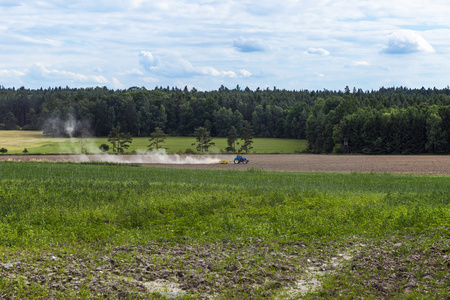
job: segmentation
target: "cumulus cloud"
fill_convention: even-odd
[[[114,77],[112,80],[112,84],[115,89],[122,89],[126,87],[120,82],[120,80]]]
[[[262,52],[266,51],[266,48],[262,41],[257,39],[249,38],[248,39],[241,37],[239,37],[239,38],[233,41],[233,45],[238,51],[243,52]]]
[[[186,60],[176,53],[169,52],[159,55],[154,55],[150,52],[146,51],[141,51],[139,55],[139,61],[141,65],[146,71],[166,77],[179,77],[202,76],[220,76],[233,78],[237,75],[231,71],[220,71],[210,66],[202,67],[196,67],[190,62]]]
[[[246,77],[250,77],[252,75],[251,72],[247,71],[249,70],[242,69],[240,71],[239,69],[239,74],[240,72],[241,76]]]
[[[444,75],[450,64],[450,56],[444,54],[450,47],[450,39],[447,39],[449,6],[445,0],[432,1],[424,5],[422,1],[409,2],[401,1],[305,1],[291,0],[275,2],[270,0],[252,1],[223,1],[211,0],[189,1],[170,0],[162,1],[138,0],[79,0],[75,1],[51,0],[0,0],[0,33],[3,37],[0,55],[0,84],[16,86],[25,85],[43,86],[60,85],[76,85],[81,86],[104,85],[115,88],[123,85],[152,87],[156,83],[178,86],[200,86],[205,89],[216,89],[218,84],[234,86],[238,77],[241,85],[277,86],[285,88],[338,89],[352,81],[364,83],[363,89],[377,88],[387,80],[394,82],[397,76],[410,82],[420,81],[420,86],[433,81],[432,86],[447,86]],[[394,55],[398,64],[385,61],[387,54],[416,52],[421,53],[434,52],[433,47],[443,55],[429,55],[424,59],[411,61],[409,55]],[[351,67],[362,71],[340,76],[342,66]],[[313,70],[320,70],[326,75],[323,81],[310,75]],[[44,67],[29,68],[35,62],[40,62]],[[370,62],[370,72],[363,72],[369,64],[363,60]],[[390,72],[386,73],[384,64],[389,64]],[[410,72],[404,72],[404,66],[411,66]],[[143,45],[136,53],[136,45]],[[400,30],[412,29],[417,33]]]
[[[355,61],[351,64],[353,64],[353,66],[370,66],[370,63],[366,61]]]
[[[184,59],[178,55],[173,53],[166,53],[160,56],[154,56],[151,52],[145,51],[141,51],[139,55],[139,61],[143,68],[148,71],[154,73],[168,77],[184,77],[194,75],[199,75],[200,71],[195,69],[193,65],[188,61]]]
[[[16,70],[0,70],[0,78],[15,77],[20,77],[25,75],[25,72]]]
[[[214,68],[210,67],[204,67],[199,69],[200,73],[200,75],[205,75],[218,76],[222,76],[232,78],[236,77],[236,76],[235,72],[231,71],[219,71]]]
[[[67,71],[63,71],[54,69],[48,69],[44,66],[40,64],[35,64],[28,70],[27,75],[35,79],[45,78],[48,79],[59,80],[64,79],[62,80],[73,82],[87,83],[104,84],[109,82],[105,77],[101,76],[91,75],[86,75]]]
[[[326,50],[322,48],[308,48],[308,50],[304,53],[311,55],[326,56],[330,54],[329,51]]]
[[[384,53],[391,54],[405,54],[418,52],[431,53],[435,52],[434,48],[419,34],[417,32],[410,30],[402,30],[393,33],[388,36],[388,40],[387,45],[383,50]]]
[[[141,65],[147,70],[151,70],[153,68],[157,66],[157,64],[151,52],[145,51],[141,51],[139,55]]]

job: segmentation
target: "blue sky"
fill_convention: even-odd
[[[159,86],[194,87],[200,90],[216,90],[222,85],[227,87],[272,88],[295,90],[342,90],[347,86],[370,90],[382,87],[403,86],[412,88],[431,87],[444,88],[450,84],[450,4],[446,1],[391,1],[320,0],[312,1],[294,0],[276,1],[258,0],[206,0],[192,1],[170,0],[161,1],[133,0],[89,0],[73,1],[51,0],[32,1],[24,0],[0,0],[0,85],[7,87],[45,88],[58,86],[81,87],[106,86],[113,89],[123,89],[133,86],[152,88]]]

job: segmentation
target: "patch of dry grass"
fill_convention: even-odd
[[[8,148],[8,152],[23,151],[24,148],[33,148],[42,146],[48,144],[59,143],[64,142],[68,142],[71,140],[68,138],[58,138],[50,137],[43,135],[42,131],[0,131],[0,147]]]

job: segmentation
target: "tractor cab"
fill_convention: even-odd
[[[246,164],[250,161],[248,159],[239,154],[235,157],[234,162],[236,164],[238,164],[242,162],[242,163]]]

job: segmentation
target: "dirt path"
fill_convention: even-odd
[[[232,161],[234,155],[193,155],[185,156],[171,155],[155,157],[147,155],[126,155],[122,156],[108,155],[0,155],[0,160],[27,161],[73,161],[77,162],[88,161],[113,161],[153,166],[160,166],[178,168],[205,169],[234,170],[241,170],[249,168],[256,168],[269,171],[322,172],[381,172],[409,174],[427,174],[440,175],[445,174],[450,175],[450,156],[393,156],[333,155],[310,155],[300,154],[278,155],[265,155],[250,154],[245,155],[250,161],[248,165],[230,163],[226,164],[213,163],[222,160]]]

